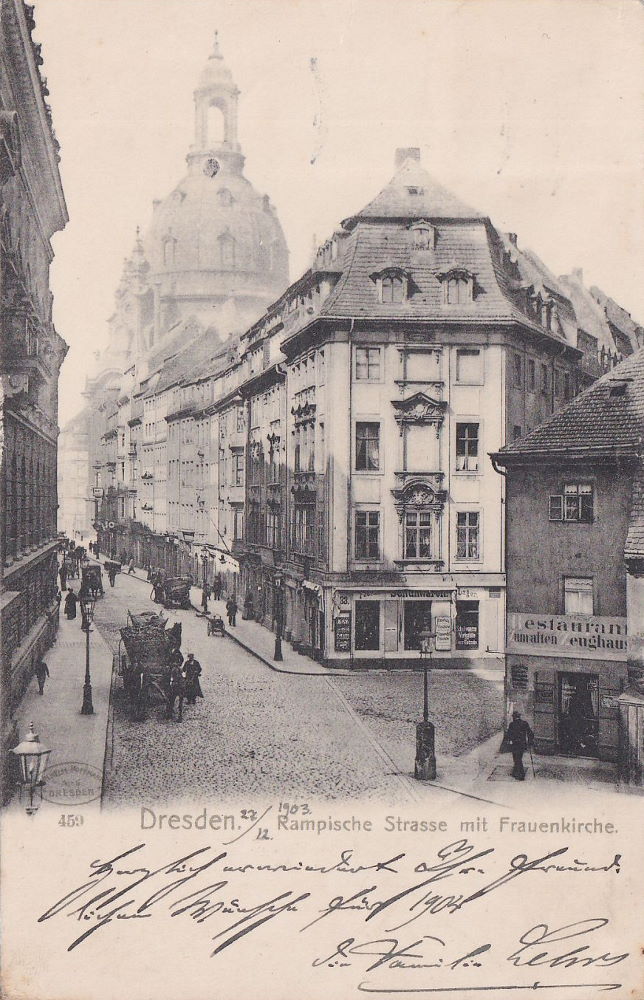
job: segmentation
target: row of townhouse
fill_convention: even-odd
[[[100,517],[108,549],[134,555],[137,561],[210,582],[219,574],[249,615],[284,634],[295,647],[333,666],[405,666],[417,660],[424,636],[434,635],[434,662],[449,667],[503,654],[505,617],[504,482],[486,456],[537,427],[637,343],[642,331],[635,324],[584,289],[580,274],[557,279],[539,260],[431,179],[419,163],[418,150],[398,150],[396,175],[377,197],[320,247],[310,268],[239,339],[220,344],[205,332],[122,395],[128,398],[115,428],[124,456],[136,454],[135,464],[116,458],[126,509]]]

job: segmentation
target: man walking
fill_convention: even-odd
[[[234,627],[236,624],[236,615],[238,608],[234,595],[226,601],[226,609],[228,620],[228,624]]]
[[[64,561],[59,570],[59,574],[61,590],[66,590],[67,575],[67,571]]]
[[[204,583],[202,588],[201,603],[201,607],[204,614],[208,614],[208,608],[209,588],[207,583]]]
[[[520,712],[514,710],[511,721],[504,739],[511,749],[513,760],[512,778],[523,781],[525,777],[525,769],[523,763],[523,754],[534,744],[534,734],[526,721],[521,718]]]
[[[135,566],[134,559],[135,558],[131,557],[128,563],[128,575],[134,574],[135,570]]]
[[[189,653],[183,667],[183,671],[185,679],[185,691],[187,704],[195,706],[197,697],[204,697],[201,688],[199,678],[202,672],[201,664],[194,657],[194,653]]]
[[[46,678],[50,676],[47,664],[43,660],[39,660],[36,665],[34,673],[37,679],[39,690],[39,695],[43,695]]]

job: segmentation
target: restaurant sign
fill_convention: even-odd
[[[520,612],[508,614],[506,652],[555,657],[625,661],[628,655],[627,618],[583,615],[556,615]]]

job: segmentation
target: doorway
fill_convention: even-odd
[[[558,714],[559,752],[573,756],[590,757],[598,757],[599,701],[599,678],[597,674],[575,673],[558,673]]]
[[[405,600],[404,605],[404,650],[421,650],[421,633],[431,633],[431,612],[432,602],[427,600]]]

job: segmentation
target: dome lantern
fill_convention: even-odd
[[[197,88],[194,93],[195,111],[195,138],[187,159],[191,172],[203,170],[217,171],[223,163],[236,174],[242,171],[244,160],[238,140],[238,101],[239,91],[221,54],[219,46],[218,32],[215,32],[213,48],[208,60],[200,76]]]

